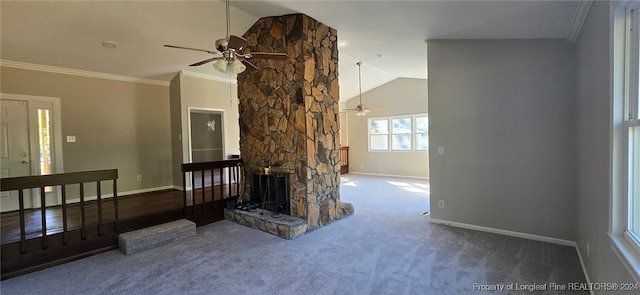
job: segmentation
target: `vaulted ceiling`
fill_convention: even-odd
[[[399,77],[427,78],[427,48],[425,40],[436,39],[526,39],[553,38],[573,40],[579,31],[591,1],[408,1],[404,0],[382,1],[365,0],[347,1],[324,0],[274,1],[243,1],[231,0],[231,34],[242,35],[259,17],[298,13],[304,13],[338,30],[339,39],[341,100],[350,98],[358,94],[357,61],[362,61],[363,92]],[[219,1],[3,1],[0,5],[1,37],[0,57],[4,64],[33,64],[156,80],[169,81],[178,71],[185,70],[224,80],[236,80],[214,70],[210,65],[192,68],[187,65],[208,57],[206,53],[166,48],[162,44],[173,44],[206,49],[213,48],[215,40],[226,36],[224,3]],[[103,47],[105,40],[118,43],[117,48],[111,49]]]

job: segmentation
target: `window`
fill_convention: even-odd
[[[639,98],[640,74],[639,70],[640,52],[639,35],[640,27],[638,24],[640,14],[636,11],[631,11],[627,12],[626,22],[627,24],[627,39],[631,42],[627,42],[625,58],[626,57],[625,65],[627,69],[625,80],[625,106],[623,116],[623,124],[624,128],[623,135],[626,145],[625,155],[624,159],[627,164],[626,175],[627,184],[628,212],[629,217],[627,229],[627,235],[630,240],[640,248],[640,135]]]
[[[636,9],[640,8],[638,3],[622,2],[614,12],[613,82],[614,87],[613,98],[613,142],[611,158],[613,163],[611,196],[612,200],[611,223],[611,236],[614,248],[637,281],[640,282],[640,100],[639,96],[640,88],[640,13]],[[637,7],[623,7],[631,3]]]
[[[391,119],[392,123],[392,150],[412,150],[412,122],[411,117],[406,117],[404,118]]]
[[[415,132],[415,149],[422,151],[428,151],[429,147],[428,142],[428,116],[422,116],[416,117]]]
[[[40,109],[40,107],[37,111],[38,117],[38,144],[40,164],[39,167],[39,175],[48,175],[52,173],[51,145],[51,128],[50,111],[47,109]],[[45,192],[49,192],[53,191],[53,187],[45,187]]]
[[[380,118],[372,118],[368,119],[369,139],[369,151],[428,151],[428,119],[426,114],[417,114],[415,115],[408,115]]]
[[[369,120],[370,140],[370,150],[388,150],[388,120],[384,119],[373,119]]]

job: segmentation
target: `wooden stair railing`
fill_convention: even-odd
[[[118,214],[117,180],[118,176],[117,169],[105,170],[7,178],[0,179],[0,191],[5,192],[18,191],[20,234],[20,241],[2,244],[2,279],[8,278],[69,261],[117,248],[117,236],[119,219]],[[58,187],[61,193],[62,223],[62,231],[49,232],[47,226],[46,187]],[[25,216],[25,208],[25,191],[38,190],[40,195],[40,229],[36,237],[27,237],[27,232]],[[87,202],[84,187],[88,183],[96,183],[96,201]],[[78,185],[79,203],[68,204],[69,193],[67,188],[72,185]],[[106,201],[103,198],[101,182],[112,182],[113,198]],[[74,226],[70,230],[68,214],[69,210],[77,210],[79,206],[80,220],[74,220]],[[87,210],[97,211],[97,221],[93,222],[88,221]],[[105,208],[105,203],[109,203],[109,208]]]
[[[242,173],[242,159],[233,159],[230,160],[182,164],[184,205],[183,214],[186,218],[194,222],[199,226],[224,219],[224,214],[225,200],[229,198],[239,197],[241,193]],[[225,182],[225,170],[228,182]],[[188,190],[190,183],[192,189]],[[220,183],[215,183],[217,178]],[[188,178],[191,182],[186,182]]]
[[[345,146],[340,148],[339,155],[341,165],[340,172],[342,175],[350,173],[349,172],[349,146]]]

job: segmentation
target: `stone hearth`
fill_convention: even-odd
[[[258,209],[250,211],[245,211],[237,209],[231,209],[227,208],[224,213],[225,215],[225,219],[256,229],[270,233],[286,239],[290,239],[305,233],[307,231],[308,225],[307,221],[290,215],[282,215],[282,217],[274,218],[275,213],[271,211]]]
[[[340,202],[339,121],[339,104],[337,31],[303,14],[281,16],[261,18],[245,34],[249,51],[270,52],[286,52],[290,59],[281,61],[258,59],[250,59],[259,69],[255,71],[248,70],[238,75],[240,142],[240,149],[245,171],[245,200],[250,196],[253,171],[278,163],[281,168],[292,170],[289,181],[291,215],[307,222],[310,231],[353,213],[353,206]]]

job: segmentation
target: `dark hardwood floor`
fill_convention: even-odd
[[[125,221],[174,211],[183,209],[183,192],[176,190],[161,191],[118,197],[119,221]],[[0,238],[2,245],[20,240],[20,221],[18,211],[0,213]],[[26,240],[42,236],[41,228],[42,222],[42,211],[38,208],[25,211],[25,218]],[[63,232],[63,215],[61,206],[46,207],[46,213],[47,235]],[[79,203],[67,205],[67,224],[68,230],[81,228],[81,211]],[[85,202],[85,224],[98,224],[98,206],[96,201]],[[102,201],[102,223],[114,221],[113,199],[109,198]],[[213,187],[215,201],[229,197],[229,190],[227,186],[222,187],[218,185]],[[200,188],[194,191],[196,205],[202,203],[202,192]],[[205,198],[206,202],[211,202],[211,188],[205,188]],[[235,185],[232,185],[232,195],[237,194]]]

